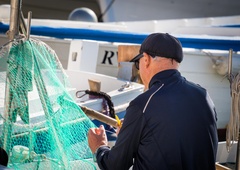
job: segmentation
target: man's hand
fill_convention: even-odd
[[[108,142],[104,126],[102,125],[101,124],[99,128],[90,128],[88,132],[88,143],[90,148],[93,154],[94,153],[95,153],[98,148],[99,147],[103,145],[107,146],[108,144]]]

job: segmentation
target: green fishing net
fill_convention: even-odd
[[[12,41],[13,42],[1,49],[0,54],[0,146],[6,150],[9,156],[9,160],[8,167],[20,170],[35,169],[41,169],[45,170],[50,169],[62,169],[66,170],[71,169],[81,169],[86,170],[96,169],[95,165],[92,160],[92,153],[88,146],[87,137],[88,128],[95,126],[74,101],[72,95],[74,90],[71,86],[65,73],[54,51],[41,41],[32,39],[28,40],[22,39]]]

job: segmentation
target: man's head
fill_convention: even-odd
[[[131,62],[133,62],[141,58],[144,52],[148,54],[153,57],[158,56],[160,57],[171,58],[175,60],[180,64],[183,59],[183,57],[182,46],[179,40],[173,36],[168,34],[169,33],[154,33],[152,34],[151,34],[145,39],[141,45],[140,49],[139,54],[132,59]]]
[[[140,75],[142,80],[145,85],[146,87],[152,77],[152,76],[161,71],[169,69],[177,69],[179,64],[183,59],[183,55],[182,46],[179,40],[176,38],[166,33],[153,33],[148,36],[143,42],[140,48],[139,54],[133,58],[130,62],[134,62],[137,69],[140,67]]]

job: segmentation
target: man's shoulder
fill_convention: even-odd
[[[204,92],[207,90],[199,84],[189,81],[186,81],[186,83],[190,89],[191,88],[196,89],[197,91],[201,91]]]
[[[146,91],[137,96],[132,102],[137,103],[141,103],[146,102],[149,97],[150,95],[151,97],[152,91],[150,90],[146,90]]]
[[[147,90],[143,93],[139,95],[133,100],[131,102],[132,107],[134,105],[138,106],[138,107],[143,109],[147,103],[148,101],[151,97],[157,90],[159,88],[151,88]]]

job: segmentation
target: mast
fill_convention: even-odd
[[[4,135],[3,144],[3,148],[9,155],[9,149],[8,144],[10,143],[11,137],[12,126],[11,125],[11,115],[8,114],[10,113],[9,111],[11,107],[11,100],[12,96],[9,85],[10,85],[10,82],[8,78],[8,70],[7,72],[5,90],[5,102],[4,107],[5,105],[4,114],[5,119],[4,126]],[[12,41],[19,35],[19,24],[20,26],[19,20],[21,8],[21,5],[22,1],[20,0],[11,0],[10,22],[9,28],[8,35],[9,40]],[[11,44],[10,46],[9,50],[11,48]]]

